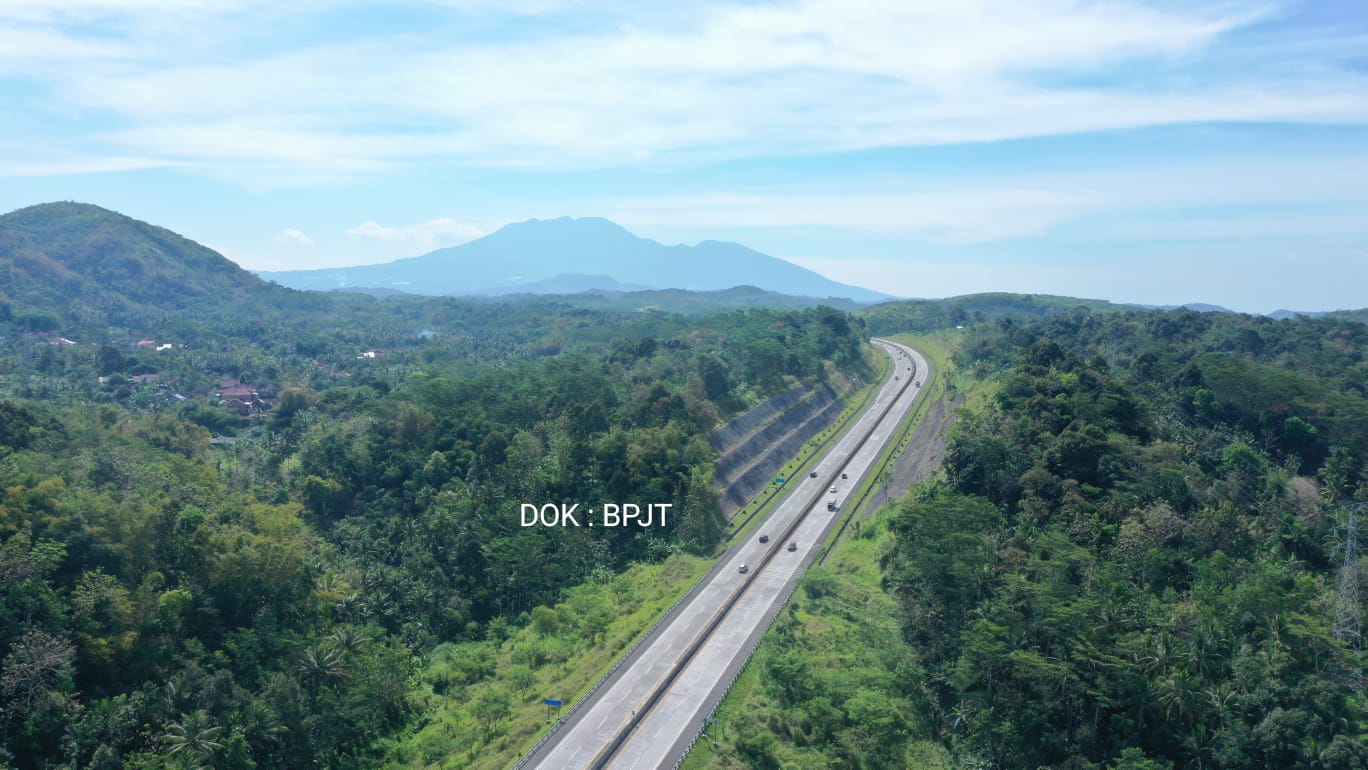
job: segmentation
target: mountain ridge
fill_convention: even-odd
[[[868,303],[891,299],[891,295],[830,280],[815,272],[733,242],[707,240],[694,245],[667,245],[635,235],[620,225],[600,217],[561,217],[517,222],[472,242],[386,263],[340,268],[258,272],[259,276],[291,288],[323,290],[352,286],[441,295],[560,293],[563,276],[574,276],[573,290],[671,289],[715,291],[738,285],[752,285],[768,291],[804,297],[840,297]],[[602,286],[590,286],[585,277],[606,278]]]

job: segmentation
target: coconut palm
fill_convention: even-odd
[[[225,729],[215,724],[204,710],[197,710],[187,716],[183,715],[180,722],[168,726],[167,731],[161,737],[162,742],[169,746],[168,754],[187,759],[196,767],[209,766],[215,756],[225,748],[224,744],[219,740]]]

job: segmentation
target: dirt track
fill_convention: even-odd
[[[873,494],[861,515],[861,519],[867,519],[887,501],[899,499],[910,486],[923,480],[938,468],[944,455],[946,442],[946,431],[954,421],[957,409],[963,401],[962,396],[957,396],[948,406],[944,397],[931,404],[905,450],[895,461],[890,483]]]

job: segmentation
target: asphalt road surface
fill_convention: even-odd
[[[929,372],[924,358],[914,350],[885,341],[875,340],[895,360],[898,379],[890,379],[852,427],[814,467],[818,475],[791,480],[789,493],[748,540],[729,551],[710,574],[597,690],[522,765],[558,770],[577,768],[655,768],[674,767],[744,661],[815,554],[815,548],[867,473],[921,391],[908,380],[920,380]],[[828,511],[828,500],[837,500],[837,511]],[[769,543],[759,543],[758,534],[770,534]],[[793,553],[786,548],[791,540],[799,545]],[[779,537],[793,526],[788,538]]]

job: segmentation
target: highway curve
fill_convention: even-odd
[[[921,391],[913,382],[927,376],[926,359],[910,348],[883,340],[874,340],[894,361],[897,378],[890,378],[854,424],[814,467],[816,475],[790,481],[789,493],[748,540],[734,547],[625,660],[516,766],[564,770],[574,768],[655,768],[675,766],[686,753],[703,722],[707,718],[816,553],[815,549],[874,463]],[[836,498],[837,511],[828,511],[828,500]],[[769,543],[759,543],[761,533],[769,535]],[[797,542],[797,551],[787,551],[789,542]]]

